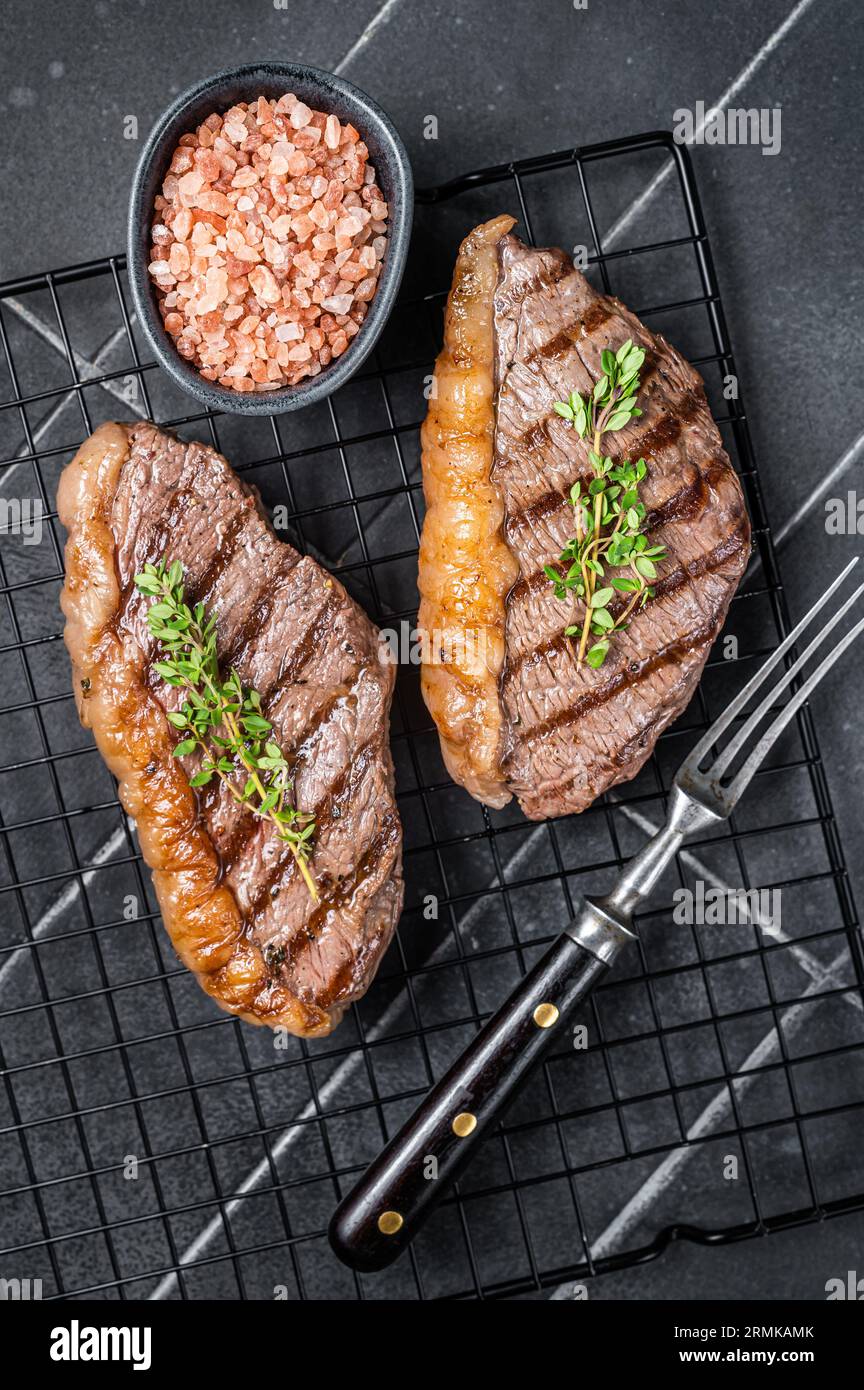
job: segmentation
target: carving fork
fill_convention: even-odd
[[[709,765],[703,768],[713,749],[809,625],[818,617],[853,568],[853,559],[739,693],[685,759],[673,780],[665,826],[627,863],[611,892],[603,898],[584,898],[576,916],[447,1071],[338,1207],[330,1225],[330,1243],[341,1260],[354,1269],[371,1272],[386,1267],[406,1248],[450,1184],[465,1167],[480,1142],[577,1008],[633,937],[632,912],[649,893],[684,841],[728,818],[772,746],[818,684],[864,628],[864,618],[842,636],[757,738],[757,731],[778,700],[864,591],[863,584],[820,625],[816,637],[760,699],[760,703]]]

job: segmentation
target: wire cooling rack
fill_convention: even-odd
[[[664,796],[681,756],[786,627],[786,614],[712,260],[687,153],[661,133],[488,169],[421,195],[407,285],[372,367],[325,404],[271,421],[198,414],[142,353],[120,256],[0,286],[0,507],[3,511],[0,720],[0,1279],[41,1281],[42,1297],[272,1298],[513,1296],[650,1258],[676,1236],[709,1242],[737,1239],[864,1205],[864,1152],[856,1138],[863,1100],[864,1018],[860,940],[816,738],[805,711],[727,828],[684,852],[639,920],[640,944],[586,1007],[587,1050],[566,1036],[409,1254],[385,1275],[355,1277],[331,1256],[324,1231],[335,1202],[570,913],[578,891],[600,891],[664,814]],[[54,502],[58,472],[101,419],[145,416],[216,444],[262,493],[287,538],[325,562],[409,653],[422,505],[418,436],[457,241],[480,219],[506,209],[519,216],[522,236],[587,254],[591,279],[622,298],[697,364],[748,498],[757,555],[694,700],[639,776],[577,818],[530,826],[513,808],[490,814],[448,781],[411,662],[401,664],[392,724],[399,799],[405,829],[406,913],[374,987],[330,1039],[275,1048],[271,1033],[241,1025],[213,1007],[173,956],[112,781],[75,715],[57,605],[63,563]],[[737,927],[679,927],[669,920],[672,892],[695,883],[771,891]],[[640,220],[638,196],[652,180],[655,194]]]

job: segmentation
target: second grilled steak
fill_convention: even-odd
[[[169,931],[180,955],[220,1004],[243,1017],[308,1035],[329,1032],[347,1005],[365,991],[394,930],[402,905],[401,836],[387,732],[394,671],[383,657],[374,626],[331,575],[275,536],[256,498],[219,455],[202,444],[186,444],[147,423],[130,427],[104,425],[82,448],[60,482],[59,513],[70,534],[63,601],[79,709],[120,783],[121,798],[135,820]],[[215,780],[194,795],[187,782],[197,766],[193,757],[172,762],[173,736],[165,714],[183,699],[153,668],[158,654],[146,621],[148,603],[133,584],[135,573],[167,556],[183,565],[188,603],[202,602],[217,618],[217,650],[222,674],[236,669],[245,687],[258,690],[273,736],[293,767],[295,805],[316,818],[311,868],[321,900],[313,901],[288,846]]]
[[[514,794],[532,820],[582,810],[608,786],[636,775],[663,730],[688,703],[749,556],[749,527],[741,490],[709,411],[700,377],[663,338],[650,332],[617,300],[597,294],[561,250],[527,248],[509,232],[511,218],[499,218],[472,233],[460,252],[436,376],[439,389],[424,427],[424,473],[429,509],[421,556],[421,628],[451,630],[454,622],[503,632],[503,651],[488,643],[484,673],[441,663],[424,671],[424,689],[452,774],[480,799],[500,807]],[[614,639],[603,666],[579,665],[565,626],[582,623],[582,601],[559,602],[542,566],[554,563],[573,531],[570,487],[590,479],[589,446],[552,409],[574,389],[586,395],[602,375],[601,353],[631,340],[646,351],[639,402],[643,414],[614,436],[616,458],[645,459],[649,469],[640,494],[648,510],[646,529],[667,550],[653,598]],[[510,571],[487,541],[473,552],[466,526],[448,549],[434,543],[439,525],[455,506],[495,527],[495,545],[507,547]],[[466,436],[481,441],[489,500],[478,496],[477,467],[463,468]],[[494,592],[480,614],[464,587],[485,564]],[[465,351],[465,286],[483,352]],[[489,613],[498,604],[497,630]],[[491,372],[481,359],[491,351]]]

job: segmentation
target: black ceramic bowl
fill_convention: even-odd
[[[413,181],[409,160],[399,135],[386,114],[365,93],[338,76],[301,64],[267,63],[244,66],[209,77],[178,97],[156,124],[145,145],[134,176],[130,204],[128,242],[128,272],[134,302],[141,326],[159,362],[176,383],[211,409],[241,414],[268,415],[287,412],[325,398],[350,378],[371,352],[393,306],[406,260],[413,210]],[[353,124],[367,144],[378,183],[389,206],[388,243],[377,289],[362,325],[344,353],[316,376],[293,387],[258,393],[239,393],[207,381],[180,356],[162,324],[156,292],[147,270],[154,203],[181,135],[193,131],[212,111],[225,111],[238,101],[248,101],[262,95],[272,99],[290,91],[314,109],[323,110]]]

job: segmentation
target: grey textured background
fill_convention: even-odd
[[[411,154],[418,185],[437,183],[473,167],[671,125],[676,108],[698,102],[782,108],[782,152],[770,158],[753,148],[696,148],[693,156],[748,407],[760,473],[793,614],[862,546],[858,538],[826,536],[822,487],[834,496],[861,486],[862,430],[857,343],[862,295],[860,228],[862,177],[858,128],[863,48],[860,8],[853,0],[728,0],[721,6],[702,0],[590,0],[583,11],[566,0],[434,4],[424,0],[290,1],[283,11],[267,0],[80,3],[6,4],[0,108],[4,130],[4,196],[0,203],[0,279],[118,252],[124,246],[126,193],[141,141],[123,139],[124,117],[136,116],[141,139],[169,98],[211,70],[258,58],[298,59],[341,71],[368,91],[391,113]],[[852,1218],[719,1252],[680,1245],[654,1264],[600,1281],[595,1297],[818,1297],[827,1273],[861,1266],[864,1220]],[[815,718],[845,848],[861,900],[864,829],[860,799],[864,752],[859,713],[864,651],[851,655],[814,702]],[[438,119],[438,139],[423,139],[424,117]],[[650,205],[637,226],[650,236]]]

